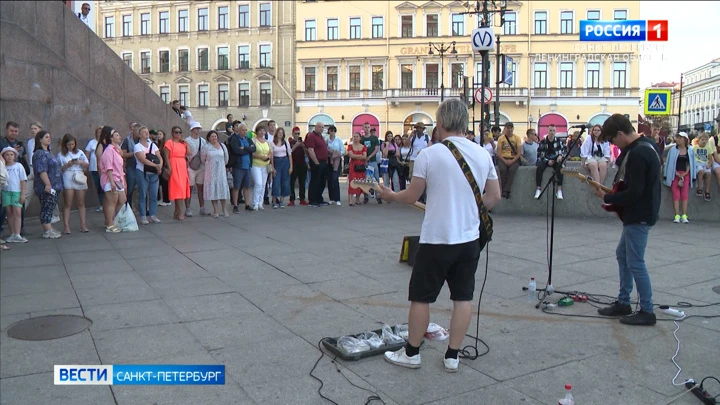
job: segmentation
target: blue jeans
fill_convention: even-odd
[[[637,288],[640,301],[640,306],[643,311],[652,313],[653,309],[651,284],[645,263],[644,256],[647,244],[650,228],[648,225],[635,224],[624,225],[620,240],[616,250],[616,255],[619,267],[620,291],[619,289],[618,301],[622,304],[630,304],[630,295],[633,289],[633,279]]]
[[[286,197],[290,196],[290,176],[289,172],[290,166],[290,162],[288,157],[280,157],[274,159],[274,165],[276,173],[272,183],[272,197]]]
[[[135,180],[138,187],[139,196],[138,203],[138,208],[141,218],[147,215],[152,216],[156,216],[157,212],[157,197],[159,182],[158,174],[154,173],[145,173],[139,169],[135,169]],[[146,199],[149,199],[149,206],[146,206]]]
[[[92,180],[97,192],[99,203],[101,207],[102,205],[104,193],[103,189],[100,183],[100,175],[98,171],[91,171]]]
[[[132,167],[133,168],[125,168],[127,186],[126,195],[128,203],[132,204],[132,198],[134,191],[135,185],[136,187],[138,181],[137,177],[138,177],[136,168]]]

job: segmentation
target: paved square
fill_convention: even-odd
[[[299,207],[236,215],[229,218],[191,217],[182,224],[171,220],[172,207],[160,208],[162,224],[142,226],[138,233],[104,234],[101,214],[89,211],[92,233],[67,235],[57,240],[41,240],[38,219],[28,219],[31,241],[24,245],[14,244],[0,256],[0,404],[324,404],[317,392],[320,384],[308,374],[320,354],[316,345],[322,337],[349,334],[407,321],[409,266],[397,262],[402,236],[419,234],[422,212],[395,204],[363,206]],[[490,347],[490,352],[476,361],[462,360],[458,374],[445,374],[441,363],[446,343],[427,341],[422,350],[423,364],[419,370],[400,369],[385,362],[379,356],[355,362],[332,361],[325,356],[314,373],[325,382],[323,393],[340,404],[364,404],[370,393],[351,385],[345,378],[380,395],[387,404],[555,404],[569,382],[579,404],[699,404],[695,397],[670,383],[677,370],[670,359],[676,348],[673,322],[663,321],[654,327],[627,327],[613,320],[557,316],[537,311],[521,289],[533,275],[543,287],[547,279],[546,217],[495,216],[495,239],[490,246],[489,271],[480,311],[480,336]],[[656,304],[674,304],[680,301],[704,304],[720,302],[712,287],[720,285],[720,227],[711,223],[673,224],[663,220],[651,232],[647,255]],[[556,220],[553,283],[557,290],[616,295],[618,286],[614,251],[622,225],[616,219],[563,219]],[[225,386],[53,386],[53,364],[98,364],[103,363],[225,364],[228,375]],[[683,368],[679,381],[720,375],[720,318],[690,318],[680,324],[681,350],[677,360]],[[19,341],[7,336],[7,328],[18,320],[48,314],[83,314],[94,322],[89,330],[67,338],[40,342]],[[446,288],[430,313],[432,321],[448,328],[451,306]],[[554,311],[565,314],[595,314],[593,306],[580,303]],[[719,315],[720,306],[684,309],[690,315]],[[484,257],[477,274],[477,294],[484,276]],[[712,394],[720,394],[720,385],[708,384]]]

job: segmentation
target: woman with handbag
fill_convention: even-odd
[[[83,151],[78,149],[76,138],[70,134],[65,134],[61,141],[60,147],[61,151],[57,156],[63,175],[63,184],[65,189],[63,193],[64,202],[63,207],[64,233],[70,235],[70,212],[73,204],[73,200],[77,201],[78,210],[80,221],[81,232],[85,233],[89,231],[86,225],[85,193],[88,188],[87,183],[87,178],[84,173],[89,167],[89,161]]]
[[[367,160],[367,148],[361,141],[361,136],[359,132],[355,132],[352,138],[352,143],[348,147],[347,151],[350,158],[349,163],[350,165],[348,177],[348,201],[350,206],[362,204],[360,198],[363,194],[362,190],[358,188],[352,188],[350,184],[352,180],[362,179],[366,179],[365,164]],[[355,197],[354,204],[352,197]]]
[[[174,214],[173,218],[181,221],[185,219],[182,209],[185,199],[190,196],[190,188],[187,163],[187,146],[185,140],[182,139],[182,129],[177,126],[173,126],[171,132],[171,139],[166,141],[163,150],[163,159],[165,166],[162,175],[168,181],[169,193],[169,198],[175,202]]]
[[[291,149],[289,143],[286,139],[284,128],[281,127],[276,129],[271,146],[273,155],[273,166],[276,172],[272,182],[273,209],[285,208],[285,200],[289,198],[290,194],[290,177],[293,171],[293,164],[291,158]]]
[[[211,202],[213,209],[212,217],[219,218],[217,202],[220,201],[224,217],[229,217],[229,213],[226,205],[227,201],[230,197],[226,166],[229,160],[229,154],[225,145],[219,141],[218,135],[215,130],[210,130],[206,137],[208,143],[202,151],[202,160],[205,168],[204,175],[204,199]]]
[[[101,169],[101,177],[100,181],[105,193],[103,200],[104,205],[103,209],[105,221],[106,232],[113,233],[118,233],[122,231],[112,223],[115,215],[125,204],[127,200],[125,191],[126,187],[125,180],[124,162],[120,146],[123,140],[119,132],[108,126],[104,126],[101,132],[101,145],[107,145],[102,153],[99,166]]]
[[[158,206],[167,206],[171,205],[168,192],[168,181],[162,175],[162,170],[159,174],[159,181]],[[160,151],[164,150],[164,146],[166,139],[166,133],[162,130],[157,130],[157,139],[155,143]]]
[[[39,199],[41,204],[40,219],[44,232],[42,238],[58,239],[62,235],[52,228],[52,221],[53,211],[57,205],[59,194],[63,191],[64,187],[60,167],[61,165],[54,155],[50,152],[50,145],[52,141],[51,135],[46,131],[41,130],[35,136],[35,141],[33,157],[33,169],[35,177],[34,190]]]
[[[138,132],[140,136],[138,143],[134,144],[134,152],[136,159],[136,180],[138,187],[138,207],[140,214],[140,222],[143,226],[150,222],[157,223],[162,223],[156,216],[157,210],[157,200],[159,180],[158,175],[162,169],[162,158],[158,147],[149,138],[149,128],[142,126]],[[145,201],[149,199],[149,204]]]
[[[253,139],[257,150],[252,155],[251,177],[253,182],[253,194],[252,211],[264,210],[263,203],[264,192],[269,171],[273,169],[273,156],[270,143],[265,139],[266,129],[265,124],[261,124],[256,128],[257,136]]]

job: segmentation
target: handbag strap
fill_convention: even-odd
[[[457,147],[447,139],[441,143],[448,148],[457,161],[466,178],[467,179],[472,190],[477,204],[481,222],[481,226],[485,229],[488,241],[492,239],[493,230],[492,223],[487,210],[482,200],[482,194],[474,175],[466,161]]]

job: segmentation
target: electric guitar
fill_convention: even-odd
[[[350,181],[350,186],[353,188],[359,188],[366,194],[371,192],[371,190],[381,190],[380,185],[372,178],[365,179],[355,179]],[[418,202],[413,203],[414,208],[415,207],[422,210],[425,210],[425,204]]]
[[[614,193],[624,189],[624,183],[622,180],[617,182],[612,188],[607,187],[600,183],[594,180],[589,176],[584,175],[576,171],[566,169],[562,169],[561,172],[567,176],[573,177],[589,185],[595,189],[601,190],[607,193]],[[616,214],[621,221],[623,218],[623,208],[612,204],[603,203],[601,206],[605,211],[617,213]]]

